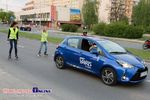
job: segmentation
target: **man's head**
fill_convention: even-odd
[[[87,32],[83,32],[83,36],[87,36]]]

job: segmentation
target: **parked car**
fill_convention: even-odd
[[[148,68],[145,63],[142,59],[132,54],[119,45],[111,41],[103,39],[99,39],[91,37],[77,36],[71,36],[73,37],[68,37],[57,47],[55,52],[54,59],[57,68],[62,69],[67,67],[68,66],[74,67],[83,70],[93,73],[100,77],[104,84],[109,85],[114,85],[118,82],[125,83],[138,83],[143,81],[147,76],[148,72]]]
[[[25,31],[31,31],[31,29],[30,25],[22,25],[21,27],[20,25],[20,30]]]

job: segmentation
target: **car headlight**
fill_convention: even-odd
[[[119,64],[124,68],[133,68],[134,66],[126,62],[121,60],[117,60],[118,65]]]
[[[147,66],[145,61],[143,60],[140,62],[145,66]]]

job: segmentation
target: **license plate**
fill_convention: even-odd
[[[143,72],[140,74],[140,77],[143,77],[147,75],[147,71]]]

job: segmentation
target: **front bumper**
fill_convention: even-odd
[[[119,79],[117,79],[121,82],[126,83],[128,82],[129,83],[138,83],[143,81],[147,76],[148,75],[141,76],[141,73],[146,72],[148,73],[148,68],[146,67],[144,68],[139,68],[127,69],[122,72],[123,73],[119,75]]]

